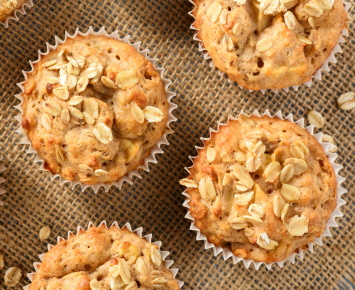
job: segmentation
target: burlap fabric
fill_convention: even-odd
[[[299,91],[282,92],[277,95],[271,92],[264,94],[239,89],[235,83],[229,83],[204,61],[189,27],[193,19],[186,13],[193,8],[187,0],[149,0],[109,1],[41,0],[17,22],[10,22],[9,29],[2,28],[0,34],[1,154],[5,157],[2,162],[8,169],[1,175],[7,179],[3,186],[8,192],[1,197],[5,205],[0,208],[0,251],[5,255],[5,268],[0,275],[0,289],[5,289],[3,278],[5,270],[11,266],[18,266],[24,274],[33,271],[32,263],[38,260],[38,254],[46,251],[46,242],[39,242],[38,233],[43,225],[51,225],[52,233],[48,243],[55,243],[56,237],[75,229],[77,225],[86,226],[89,221],[97,223],[105,219],[109,222],[116,220],[122,225],[129,220],[133,227],[144,227],[144,233],[153,233],[153,240],[163,240],[163,250],[171,250],[170,258],[175,260],[174,266],[179,268],[178,279],[185,281],[185,289],[348,289],[355,280],[354,254],[355,216],[352,208],[355,204],[354,176],[355,168],[354,156],[355,146],[354,112],[338,110],[335,100],[339,94],[355,89],[354,81],[355,43],[353,38],[343,45],[344,53],[337,56],[338,64],[331,64],[331,73],[324,73],[322,81],[315,81],[311,89],[302,85]],[[226,120],[228,113],[237,114],[243,107],[248,113],[256,108],[262,110],[269,108],[273,113],[280,109],[286,113],[291,112],[298,118],[304,117],[309,110],[314,109],[322,113],[327,121],[323,131],[335,137],[340,155],[338,162],[345,166],[340,173],[348,179],[343,185],[349,190],[343,197],[348,203],[341,208],[345,216],[338,220],[340,227],[332,230],[333,238],[326,238],[324,247],[316,246],[314,254],[308,253],[303,261],[298,260],[294,266],[288,263],[280,270],[276,265],[270,272],[263,267],[258,271],[246,268],[241,264],[233,265],[231,260],[223,261],[222,256],[214,257],[212,250],[203,250],[203,242],[197,242],[195,232],[189,231],[190,222],[184,218],[186,211],[182,206],[183,200],[178,180],[186,175],[184,167],[190,165],[189,155],[195,154],[194,146],[201,143],[198,137],[207,135],[209,126],[216,127],[216,122]],[[19,145],[20,137],[14,132],[18,125],[14,117],[19,112],[12,107],[19,102],[13,96],[21,91],[15,84],[23,80],[21,71],[30,69],[28,60],[37,59],[37,50],[45,50],[47,41],[53,44],[55,35],[63,37],[65,29],[72,34],[77,27],[85,31],[89,25],[99,28],[105,25],[109,33],[118,28],[121,37],[131,33],[133,41],[142,41],[142,47],[150,49],[150,56],[159,58],[161,64],[167,69],[166,75],[174,81],[171,87],[178,94],[174,100],[180,107],[174,112],[179,121],[172,126],[175,131],[169,138],[171,145],[165,148],[165,154],[158,157],[159,164],[151,166],[151,171],[143,174],[142,180],[135,179],[132,186],[124,185],[121,191],[113,188],[106,194],[102,189],[96,195],[91,189],[83,193],[78,189],[71,190],[68,184],[60,188],[57,181],[51,182],[49,173],[39,171],[33,155],[27,154],[25,146]],[[21,286],[28,284],[29,280],[25,276],[21,280]],[[349,13],[354,15],[353,7]]]

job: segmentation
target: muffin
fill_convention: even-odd
[[[337,184],[335,172],[321,145],[308,131],[289,121],[273,117],[248,117],[240,115],[238,120],[231,120],[227,125],[223,126],[206,141],[204,148],[200,149],[192,167],[188,178],[180,182],[187,187],[191,215],[194,219],[194,224],[206,237],[209,242],[230,250],[235,256],[257,262],[273,263],[285,259],[322,235],[328,221],[337,204]]]
[[[195,0],[196,9],[192,12],[195,19],[194,27],[199,31],[197,36],[202,42],[203,46],[211,57],[215,66],[232,80],[246,88],[254,90],[267,89],[279,89],[302,84],[310,80],[319,68],[324,64],[336,45],[343,30],[346,26],[347,16],[342,0],[298,0],[283,1],[275,0],[271,1],[261,0]]]
[[[9,16],[13,16],[15,10],[21,8],[23,4],[27,2],[27,0],[0,0],[0,22],[4,22]]]
[[[167,127],[169,104],[164,84],[158,72],[149,61],[130,45],[105,36],[78,36],[72,39],[68,39],[35,64],[23,85],[22,126],[33,147],[44,161],[44,168],[54,174],[58,174],[65,179],[91,185],[115,182],[142,164],[162,136],[168,131]]]
[[[63,240],[56,245],[46,253],[29,286],[30,290],[36,290],[44,289],[49,290],[56,289],[69,290],[76,289],[87,290],[124,289],[128,290],[139,289],[179,289],[179,285],[171,271],[167,269],[165,263],[162,258],[158,246],[150,243],[136,234],[126,229],[119,229],[114,226],[108,229],[103,225],[96,227],[92,227],[86,231],[82,231],[77,235],[68,237],[68,240]]]

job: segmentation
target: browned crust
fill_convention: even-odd
[[[207,175],[210,170],[204,171],[205,167],[212,168],[217,178],[212,177],[217,193],[216,199],[212,202],[207,202],[202,199],[198,188],[188,188],[187,192],[190,196],[190,213],[195,220],[195,224],[207,238],[208,241],[218,246],[223,246],[230,249],[236,256],[268,263],[283,260],[321,235],[329,218],[336,206],[337,181],[334,170],[325,154],[321,145],[316,138],[294,123],[265,116],[261,118],[255,117],[250,118],[257,124],[257,128],[265,128],[272,133],[270,144],[271,149],[279,140],[284,148],[281,158],[286,159],[292,157],[288,151],[291,144],[298,140],[308,143],[309,153],[305,159],[308,165],[307,171],[296,177],[292,178],[290,184],[301,186],[302,197],[296,202],[290,204],[290,208],[284,223],[274,215],[272,199],[275,194],[279,194],[279,190],[269,186],[262,176],[262,171],[257,171],[252,177],[256,183],[254,187],[256,194],[253,202],[264,205],[265,215],[262,225],[253,227],[256,232],[266,232],[270,237],[279,243],[279,247],[274,250],[266,250],[256,245],[256,237],[247,238],[242,230],[236,230],[230,227],[228,221],[230,210],[225,209],[231,206],[226,189],[221,189],[221,180],[224,174],[226,162],[218,160],[211,163],[207,161],[206,156],[207,149],[211,146],[217,149],[217,157],[222,152],[226,152],[231,155],[232,150],[238,150],[238,144],[246,140],[245,134],[248,130],[241,131],[242,126],[236,121],[231,121],[225,126],[220,126],[218,133],[212,133],[211,138],[204,142],[205,148],[198,150],[198,156],[194,160],[194,164],[190,171],[189,179],[194,180],[198,184],[202,177]],[[306,235],[299,237],[292,236],[288,233],[286,224],[292,216],[301,214],[302,212],[309,218],[309,230]],[[241,212],[245,214],[247,207],[240,207]],[[287,133],[281,133],[283,129]],[[265,192],[271,188],[271,192]]]
[[[333,8],[316,19],[316,27],[311,29],[302,7],[308,0],[299,2],[301,3],[291,10],[296,16],[300,25],[294,32],[285,26],[283,17],[275,17],[271,26],[262,32],[260,36],[275,39],[274,46],[268,51],[260,53],[255,50],[255,43],[259,39],[259,34],[253,35],[256,24],[254,12],[251,2],[247,0],[247,4],[238,7],[235,1],[231,0],[226,1],[216,0],[202,0],[194,1],[197,6],[193,13],[195,20],[194,26],[199,30],[198,35],[216,67],[231,79],[246,88],[254,90],[267,89],[280,89],[295,85],[299,85],[311,80],[316,71],[321,67],[330,55],[337,43],[342,31],[346,27],[347,15],[341,0],[335,0]],[[231,35],[231,27],[229,23],[222,25],[210,22],[206,15],[207,8],[214,2],[222,2],[224,8],[231,7],[231,13],[238,16],[242,12],[250,18],[243,19],[242,25],[250,28],[241,35],[235,36]],[[236,53],[235,49],[229,53],[221,44],[221,38],[225,33],[232,37],[235,45],[240,47]],[[303,44],[296,39],[296,34],[308,35],[313,42],[312,46]],[[259,58],[264,62],[264,67],[259,67]],[[248,48],[248,54],[243,52]],[[248,44],[240,44],[246,42]]]
[[[128,247],[133,244],[141,254],[138,256],[143,258],[149,273],[157,270],[162,272],[161,276],[165,277],[168,281],[167,288],[172,290],[179,289],[178,283],[174,278],[172,273],[166,268],[164,262],[159,266],[153,264],[149,255],[151,247],[157,248],[157,246],[149,243],[144,239],[126,229],[119,229],[115,227],[108,229],[103,225],[97,228],[93,227],[86,231],[81,231],[79,235],[71,237],[67,240],[62,241],[45,254],[43,260],[30,285],[30,290],[43,289],[51,290],[58,289],[69,290],[73,289],[82,290],[90,290],[90,281],[96,279],[102,282],[103,289],[110,289],[109,282],[108,269],[112,266],[118,264],[119,259],[124,259],[118,254],[120,247]],[[143,287],[152,288],[152,275],[143,276],[136,272],[135,268],[131,268],[132,281],[137,280]]]
[[[45,161],[44,167],[54,174],[59,174],[67,180],[77,180],[84,183],[93,185],[102,182],[106,183],[115,182],[143,163],[145,158],[150,155],[151,149],[166,131],[169,106],[163,82],[151,63],[140,54],[132,46],[107,37],[91,36],[78,36],[74,39],[68,39],[65,44],[59,46],[35,64],[32,72],[28,74],[28,79],[24,84],[22,125],[34,148]],[[104,67],[103,74],[114,80],[118,73],[129,68],[136,69],[140,81],[130,89],[114,91],[106,88],[100,83],[98,92],[94,86],[80,94],[84,98],[93,98],[98,102],[100,115],[96,123],[100,122],[111,128],[113,133],[113,141],[106,145],[98,142],[92,133],[94,125],[82,124],[75,124],[72,117],[68,125],[63,124],[59,116],[52,119],[53,129],[49,132],[41,127],[40,122],[47,102],[55,102],[64,108],[68,107],[67,102],[56,98],[52,91],[60,86],[59,84],[49,84],[45,82],[46,77],[55,75],[55,71],[51,74],[41,65],[49,60],[55,59],[60,51],[65,49],[73,50],[77,53],[84,54],[89,61],[101,63]],[[138,124],[131,115],[130,107],[134,102],[143,110],[147,105],[158,107],[164,115],[162,122],[150,123],[145,120],[143,124]],[[141,145],[132,160],[126,161],[127,154],[121,150],[120,143],[123,138]],[[77,167],[81,164],[85,164],[94,170],[101,169],[107,171],[108,175],[99,177],[94,175],[81,172]],[[65,160],[58,160],[56,152],[58,146],[63,152]],[[70,96],[79,94],[75,91]],[[111,48],[111,53],[105,48]]]

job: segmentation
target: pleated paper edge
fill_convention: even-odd
[[[177,119],[172,112],[177,108],[176,104],[172,102],[172,98],[176,96],[176,94],[168,89],[171,84],[171,80],[164,77],[165,68],[161,67],[157,67],[156,63],[160,59],[148,57],[149,49],[139,50],[141,42],[137,42],[132,44],[129,40],[131,36],[127,34],[124,38],[120,38],[117,30],[108,35],[103,25],[96,33],[91,25],[87,32],[83,33],[77,28],[72,36],[66,30],[64,40],[61,40],[58,36],[54,36],[55,42],[54,46],[46,42],[47,51],[43,53],[38,50],[38,59],[35,61],[30,61],[31,69],[30,71],[22,71],[25,81],[17,84],[22,92],[14,96],[22,102],[18,105],[14,106],[21,113],[14,118],[19,122],[19,128],[15,131],[23,136],[19,144],[29,145],[29,148],[26,153],[36,153],[35,162],[41,163],[40,170],[49,172],[51,176],[51,181],[52,181],[59,177],[59,185],[61,186],[66,183],[70,184],[71,189],[74,189],[77,185],[81,186],[81,191],[83,192],[88,188],[92,188],[96,194],[101,186],[104,188],[106,193],[112,186],[116,186],[120,191],[125,181],[132,186],[134,177],[142,178],[140,171],[141,170],[149,172],[149,163],[157,164],[156,154],[163,154],[165,150],[161,149],[161,145],[170,145],[170,144],[166,137],[174,132],[170,127],[171,123],[176,121]],[[90,35],[97,36],[105,36],[125,43],[135,48],[138,53],[139,53],[152,63],[154,67],[158,72],[163,82],[169,105],[168,116],[168,120],[166,124],[165,133],[151,150],[151,154],[144,159],[144,163],[140,165],[134,170],[129,172],[116,182],[108,183],[99,183],[95,185],[90,185],[84,184],[78,181],[70,181],[63,178],[58,174],[53,174],[43,167],[44,161],[37,153],[36,150],[32,147],[31,143],[21,125],[22,119],[22,104],[23,100],[22,95],[24,91],[23,85],[27,79],[27,74],[32,72],[34,67],[33,65],[41,60],[42,56],[48,55],[50,51],[56,49],[58,45],[62,44],[69,38],[74,39],[77,35],[86,36]]]
[[[268,109],[264,113],[260,114],[258,110],[254,110],[253,114],[247,114],[242,111],[241,110],[240,115],[261,117],[265,115],[271,117],[277,117],[282,120],[287,120],[296,124],[302,128],[307,130],[322,146],[333,168],[336,175],[337,185],[337,205],[326,224],[326,228],[320,237],[316,238],[313,242],[307,244],[308,251],[312,253],[314,252],[314,245],[323,246],[323,238],[332,236],[330,229],[332,227],[338,227],[338,224],[335,218],[344,216],[340,209],[341,206],[346,204],[346,201],[341,197],[346,191],[341,185],[346,179],[338,174],[342,167],[342,166],[334,162],[338,157],[338,153],[331,153],[328,149],[333,145],[330,143],[322,142],[323,133],[321,132],[315,134],[313,125],[306,127],[304,117],[295,122],[292,114],[290,113],[284,118],[281,110],[277,111],[273,116]],[[212,248],[215,257],[222,254],[224,260],[232,259],[233,263],[243,262],[244,266],[248,269],[252,264],[257,271],[263,264],[269,271],[275,263],[281,268],[288,261],[293,265],[296,261],[296,256],[302,261],[307,250],[299,249],[299,252],[291,254],[288,258],[278,262],[269,263],[261,262],[256,262],[250,259],[245,259],[235,256],[228,248],[217,247],[213,244],[208,242],[206,236],[200,232],[199,228],[194,225],[194,218],[190,215],[189,205],[190,197],[186,190],[182,193],[186,198],[182,206],[187,207],[188,211],[185,218],[191,221],[190,231],[196,231],[196,241],[203,240],[205,250]],[[217,130],[209,128],[209,138],[200,138],[203,143],[203,146],[194,146],[197,152],[197,156],[189,156],[189,158],[194,164],[194,159],[198,157],[199,151],[205,147],[205,141],[210,139],[213,133],[218,132],[221,126],[226,126],[231,120],[235,120],[239,119],[229,115],[226,123],[217,122]],[[184,168],[190,176],[190,170],[193,166],[193,164],[189,167]]]
[[[278,94],[280,90],[282,90],[288,93],[291,87],[296,93],[301,85],[305,85],[310,88],[312,85],[314,79],[321,81],[322,76],[322,72],[330,72],[330,63],[337,63],[335,53],[342,53],[343,51],[340,44],[348,41],[346,39],[349,35],[349,31],[347,27],[343,29],[336,45],[329,56],[320,68],[313,75],[311,80],[300,85],[296,85],[287,87],[280,89],[264,89],[256,90],[248,89],[244,87],[238,83],[230,79],[227,74],[219,70],[214,64],[212,58],[207,51],[207,50],[203,45],[202,40],[198,38],[199,30],[194,26],[195,20],[194,13],[197,7],[194,0],[189,0],[194,6],[193,10],[188,13],[192,18],[193,16],[194,21],[190,27],[190,29],[195,31],[193,39],[198,42],[198,50],[203,54],[203,58],[208,61],[210,67],[215,69],[219,75],[225,77],[229,83],[236,83],[240,89],[246,89],[250,92],[256,92],[260,91],[264,95],[267,91],[271,91],[275,94]],[[344,8],[347,14],[348,21],[347,24],[349,24],[352,20],[349,14],[349,10],[352,4],[343,0]]]
[[[8,16],[4,21],[0,22],[6,28],[8,28],[9,24],[9,21],[13,20],[14,21],[19,21],[19,16],[21,15],[25,15],[26,13],[26,8],[32,8],[33,6],[34,5],[32,0],[27,0],[19,9],[15,9],[12,14],[13,15]]]
[[[131,224],[128,222],[125,223],[123,227],[120,228],[117,221],[114,221],[109,227],[104,219],[97,227],[104,225],[106,229],[110,229],[111,227],[115,227],[118,229],[126,229],[133,233],[137,234],[141,238],[145,239],[146,241],[159,247],[159,251],[162,257],[162,259],[165,263],[166,268],[172,273],[174,278],[178,282],[180,289],[185,283],[175,278],[178,272],[178,268],[170,268],[174,262],[173,260],[166,260],[167,256],[171,253],[168,251],[162,251],[161,249],[162,245],[162,241],[152,242],[152,234],[148,234],[143,236],[143,229],[142,227],[132,230]],[[95,226],[93,222],[89,222],[86,230],[80,226],[77,226],[76,234],[68,230],[67,239],[60,236],[57,237],[57,244],[68,239],[73,236],[77,236],[83,231],[85,232],[91,228]],[[38,270],[43,260],[45,253],[39,254],[39,259],[41,262],[33,262],[33,266],[36,272],[28,273],[27,276],[32,283],[34,276]],[[48,252],[56,245],[49,244],[47,244]],[[30,290],[30,284],[23,287],[23,290]]]

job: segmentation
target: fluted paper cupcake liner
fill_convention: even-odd
[[[26,8],[30,8],[33,7],[33,3],[32,0],[28,0],[20,7],[22,8],[16,9],[14,10],[12,14],[5,19],[5,21],[1,22],[0,23],[4,25],[6,29],[7,28],[8,28],[10,19],[11,20],[18,21],[21,14],[24,15],[26,14]]]
[[[291,87],[297,92],[301,85],[305,85],[311,88],[313,79],[321,80],[322,76],[322,72],[330,72],[329,64],[337,62],[335,54],[343,52],[340,44],[346,42],[346,39],[349,35],[348,28],[343,28],[342,32],[336,45],[332,51],[330,55],[320,68],[314,73],[311,80],[300,85],[295,85],[287,87],[280,89],[259,89],[264,95],[266,91],[270,90],[276,94],[281,90],[288,92]],[[216,69],[218,74],[226,77],[228,82],[233,83],[234,81],[232,80],[224,73],[217,68],[215,66],[211,57],[204,46],[202,40],[198,38],[199,30],[194,26],[195,22],[194,11],[197,7],[194,0],[189,0],[194,6],[193,10],[189,12],[189,15],[193,17],[194,21],[190,28],[195,31],[196,31],[193,38],[194,40],[198,41],[199,51],[203,54],[203,58],[208,61],[210,67]],[[344,8],[348,15],[348,22],[352,21],[350,16],[349,16],[348,12],[352,4],[343,0]],[[241,90],[245,87],[236,82]],[[259,91],[257,90],[247,89],[250,91],[248,92]]]
[[[307,247],[310,253],[314,251],[314,245],[322,246],[323,244],[322,238],[332,236],[330,229],[332,227],[338,227],[338,224],[335,218],[344,216],[339,208],[346,203],[341,196],[347,191],[340,185],[346,179],[338,174],[342,167],[341,165],[334,163],[338,156],[338,154],[329,152],[329,150],[332,145],[331,143],[322,142],[323,133],[314,133],[314,126],[312,125],[305,127],[305,122],[303,118],[299,119],[298,121],[294,121],[293,114],[288,114],[284,119],[282,112],[278,111],[274,116],[267,109],[264,113],[260,113],[256,109],[253,113],[248,115],[243,112],[240,113],[241,115],[263,117],[261,116],[277,117],[282,120],[287,120],[296,124],[302,128],[307,130],[322,146],[333,168],[336,175],[337,185],[337,205],[326,224],[326,228],[320,237],[315,238],[314,242],[308,243]],[[200,232],[199,228],[194,225],[194,219],[190,213],[190,207],[189,205],[190,197],[186,190],[182,193],[186,198],[183,206],[187,208],[188,212],[185,217],[193,222],[192,223],[189,230],[196,231],[198,241],[200,240],[204,241],[204,248],[208,249],[212,248],[215,256],[222,254],[224,260],[232,259],[233,263],[243,262],[244,266],[248,268],[252,265],[258,270],[263,263],[269,271],[273,264],[277,264],[281,269],[287,260],[293,264],[295,264],[297,255],[302,261],[307,250],[302,249],[298,249],[298,252],[292,254],[287,258],[281,261],[269,263],[261,262],[256,262],[250,259],[245,259],[235,256],[229,249],[218,246],[218,247],[208,241],[205,235]],[[220,127],[225,126],[232,120],[236,120],[238,119],[229,114],[227,123],[222,123],[218,122],[216,130],[209,128],[209,138],[201,138],[201,140],[205,145],[205,141],[211,138],[212,133],[218,132]],[[199,156],[199,150],[203,149],[204,145],[202,147],[196,146],[197,156],[189,156],[190,160],[194,163],[194,159]],[[184,169],[190,174],[190,169],[193,165]]]
[[[161,241],[156,242],[152,242],[152,234],[144,235],[143,237],[143,228],[141,227],[133,230],[129,222],[127,222],[124,226],[120,228],[117,222],[113,222],[111,226],[107,226],[107,222],[105,220],[100,223],[98,227],[104,225],[108,229],[112,227],[115,227],[119,229],[127,229],[131,232],[137,234],[141,238],[143,238],[150,243],[158,246],[161,255],[167,269],[172,273],[175,279],[178,272],[178,268],[170,268],[174,262],[173,260],[165,260],[170,253],[171,252],[160,250],[162,243]],[[35,272],[27,274],[27,276],[32,283],[34,276],[38,270],[44,257],[45,253],[38,255],[41,262],[37,262],[33,263],[34,268]],[[70,231],[69,231],[67,235],[68,240],[71,236],[77,236],[83,231],[85,231],[82,227],[78,226],[77,229],[76,234]],[[66,240],[65,238],[59,236],[57,239],[57,245],[61,242]],[[88,222],[88,226],[86,231],[93,227],[95,226],[92,222]],[[185,283],[179,280],[175,280],[178,282],[180,289]],[[56,245],[47,244],[48,250],[49,251]],[[31,285],[26,285],[28,286],[23,287],[24,290],[29,290]]]
[[[171,123],[177,120],[172,111],[176,109],[178,106],[171,101],[176,94],[168,89],[172,82],[168,79],[164,77],[165,68],[160,68],[156,66],[157,59],[148,57],[149,49],[140,50],[140,46],[141,42],[132,43],[129,41],[130,37],[128,34],[125,38],[120,38],[117,30],[110,34],[106,32],[105,27],[103,27],[97,32],[90,26],[87,32],[83,33],[77,28],[74,34],[70,35],[67,31],[63,41],[59,37],[55,36],[55,44],[51,45],[47,42],[46,44],[48,50],[45,52],[38,51],[38,59],[35,61],[30,61],[31,69],[30,71],[23,71],[25,81],[17,84],[20,88],[22,92],[14,96],[22,102],[14,107],[20,111],[20,115],[15,117],[20,125],[16,132],[21,134],[23,137],[20,144],[30,145],[27,153],[35,153],[36,155],[35,162],[41,163],[40,170],[47,171],[43,166],[44,161],[38,154],[36,150],[32,147],[31,143],[21,125],[22,119],[22,104],[23,100],[22,93],[25,91],[23,85],[27,79],[27,74],[32,72],[35,64],[41,60],[42,56],[48,55],[52,51],[62,44],[69,38],[74,39],[77,35],[86,36],[90,35],[97,36],[105,36],[128,44],[135,48],[137,52],[138,52],[152,63],[154,67],[159,73],[164,85],[169,105],[168,118],[164,135],[159,140],[151,150],[151,154],[145,158],[143,164],[138,166],[136,169],[129,172],[117,181],[110,183],[100,183],[93,185],[84,184],[78,181],[69,181],[57,174],[51,174],[51,181],[59,177],[59,184],[62,185],[66,183],[70,183],[73,190],[75,186],[80,185],[82,191],[89,187],[93,188],[96,194],[100,187],[104,187],[106,192],[113,186],[117,186],[120,190],[124,182],[131,184],[133,184],[133,177],[141,178],[140,170],[149,172],[149,163],[157,163],[156,156],[154,155],[165,153],[161,147],[161,146],[170,144],[166,136],[174,132],[170,127]]]
[[[0,165],[0,173],[4,172],[6,168],[2,165]],[[4,194],[6,191],[4,189],[0,188],[0,196]],[[0,177],[0,184],[4,183],[5,181],[6,180],[2,177]],[[0,161],[4,160],[3,159],[3,156],[0,155]],[[3,204],[3,203],[0,199],[0,206],[4,205]]]

